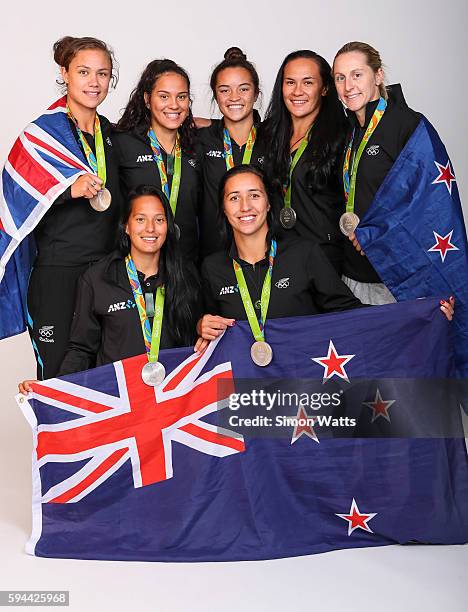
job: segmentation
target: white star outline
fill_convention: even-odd
[[[334,345],[334,344],[331,338],[329,342],[328,352],[326,356],[317,358],[309,358],[313,361],[324,367],[324,374],[322,382],[323,383],[330,379],[335,375],[349,383],[349,379],[343,367],[356,355],[342,355],[338,354]],[[344,374],[339,373],[334,370],[329,375],[325,375],[329,368],[329,366],[321,362],[325,360],[329,360],[332,353],[340,359],[346,358],[344,362],[340,364],[340,368],[343,370]]]
[[[448,158],[446,166],[443,165],[434,160],[434,162],[440,174],[434,180],[431,184],[437,184],[444,183],[448,190],[450,195],[452,195],[452,182],[457,182],[455,175],[451,166],[450,160]],[[442,178],[444,171],[449,170],[450,175],[454,177],[447,180]]]
[[[438,233],[433,230],[434,237],[436,241],[434,245],[427,251],[430,252],[437,252],[440,256],[443,263],[448,252],[456,250],[461,250],[457,247],[451,243],[452,235],[454,230],[452,229],[449,233],[444,236],[439,235]],[[439,246],[439,239],[443,241],[448,239],[449,246],[443,254]]]
[[[374,401],[370,402],[363,402],[363,405],[367,406],[372,409],[373,413],[372,417],[371,422],[372,423],[380,417],[384,418],[386,420],[390,423],[391,421],[390,417],[388,413],[389,408],[394,404],[396,400],[383,400],[379,389],[377,387],[376,395]],[[375,405],[379,403],[385,404],[385,414],[380,412],[376,414]]]
[[[355,530],[359,528],[370,533],[374,533],[367,523],[377,515],[377,513],[361,513],[356,502],[353,497],[351,507],[348,513],[336,513],[334,514],[344,520],[348,521],[348,536],[350,536]],[[360,517],[364,515],[368,517],[364,521],[364,527],[360,525],[352,526],[352,519],[349,518],[349,516],[354,514],[355,511]]]
[[[296,434],[299,425],[295,424],[291,440],[291,445],[295,443],[302,435],[305,435],[317,443],[320,443],[313,426],[315,424],[316,418],[309,415],[304,404],[300,403],[296,417],[297,420],[304,418],[310,419],[312,421],[312,425],[309,426],[311,431],[309,431],[302,429],[299,433],[299,435]]]

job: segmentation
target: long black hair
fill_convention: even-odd
[[[197,312],[198,297],[200,289],[198,279],[187,273],[187,269],[183,264],[179,249],[174,220],[169,201],[161,189],[152,185],[140,185],[129,193],[125,209],[121,220],[120,231],[119,249],[122,257],[126,257],[130,252],[130,241],[125,229],[131,213],[135,200],[142,196],[154,196],[162,203],[167,221],[167,236],[160,253],[159,274],[164,279],[165,291],[165,311],[171,331],[177,342],[182,345],[188,345],[193,342],[195,335],[195,330],[193,326],[194,317]]]
[[[313,127],[309,134],[309,140],[315,146],[306,150],[304,158],[308,163],[308,174],[307,178],[310,188],[314,191],[322,191],[335,176],[336,165],[341,153],[346,130],[345,117],[336,92],[330,65],[321,55],[309,50],[298,50],[287,55],[280,67],[274,85],[270,102],[266,113],[264,125],[264,135],[269,147],[265,159],[265,168],[268,175],[279,187],[286,182],[290,163],[290,140],[293,133],[293,124],[290,114],[285,105],[282,92],[285,68],[288,63],[299,58],[312,59],[318,66],[323,85],[326,91],[326,95],[321,97],[321,106]]]
[[[272,204],[273,192],[272,186],[262,169],[258,166],[253,164],[241,164],[233,167],[226,172],[221,179],[218,188],[218,198],[217,223],[223,245],[228,250],[233,240],[233,233],[232,228],[224,212],[224,201],[225,187],[228,180],[233,177],[242,174],[252,174],[258,177],[262,182],[270,205],[270,209],[267,214],[267,222],[270,236],[275,236],[278,228],[274,217]]]
[[[187,83],[187,88],[190,96],[190,80],[188,74],[183,68],[173,61],[169,59],[157,59],[148,64],[141,75],[137,85],[130,95],[129,100],[121,118],[116,125],[116,130],[121,131],[130,131],[138,128],[142,128],[146,131],[151,126],[151,111],[149,110],[145,101],[145,95],[150,96],[158,78],[164,74],[169,73],[175,73],[182,77]],[[192,153],[193,145],[193,135],[195,128],[191,107],[190,105],[188,115],[179,129],[182,149],[187,153]]]

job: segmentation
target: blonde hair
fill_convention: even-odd
[[[383,72],[383,64],[379,52],[367,43],[356,41],[347,43],[339,49],[335,57],[334,62],[336,61],[337,57],[343,54],[356,51],[364,54],[368,65],[373,71],[375,74],[381,68]],[[379,90],[380,96],[387,100],[388,96],[384,81],[379,86]]]

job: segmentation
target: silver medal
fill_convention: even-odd
[[[353,212],[347,212],[342,214],[339,221],[339,226],[341,231],[345,236],[349,236],[353,234],[358,225],[360,221],[359,217]]]
[[[273,356],[272,348],[267,342],[263,341],[256,341],[251,347],[251,357],[254,363],[259,366],[263,367],[269,365],[272,360]]]
[[[176,240],[179,240],[181,235],[180,226],[179,228],[178,224],[174,223],[174,228],[175,232]]]
[[[279,216],[282,227],[286,229],[290,229],[293,228],[296,222],[296,215],[295,210],[291,207],[284,207],[280,210],[280,214]]]
[[[164,381],[166,374],[165,369],[162,363],[158,362],[147,362],[143,367],[141,373],[142,378],[143,382],[149,386],[155,387],[160,385]]]
[[[93,209],[98,212],[102,212],[108,209],[111,203],[112,197],[110,192],[107,188],[103,188],[92,198],[90,200],[90,204]]]

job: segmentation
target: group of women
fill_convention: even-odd
[[[394,300],[358,244],[354,231],[395,160],[419,122],[418,114],[408,108],[398,87],[386,88],[379,53],[366,43],[352,42],[339,49],[332,68],[323,57],[308,49],[289,54],[280,66],[264,121],[254,106],[260,92],[258,72],[239,48],[230,48],[211,74],[210,86],[223,119],[193,118],[189,74],[172,60],[154,60],[145,68],[118,123],[113,126],[96,111],[115,77],[113,53],[104,42],[91,38],[64,37],[53,46],[65,87],[69,127],[94,173],[81,175],[54,203],[35,230],[38,254],[30,280],[28,299],[30,331],[38,362],[38,378],[49,378],[148,352],[148,365],[142,376],[147,384],[158,384],[164,377],[164,367],[158,360],[159,349],[194,344],[199,351],[237,320],[247,319],[252,330],[252,361],[263,367],[273,359],[265,334],[266,318],[313,314],[384,303]],[[363,148],[378,137],[380,156],[362,155]],[[440,305],[448,319],[454,314],[452,297]],[[54,342],[41,342],[44,328],[53,328]],[[31,388],[26,380],[19,388],[25,393]],[[285,292],[280,280],[291,279]]]

